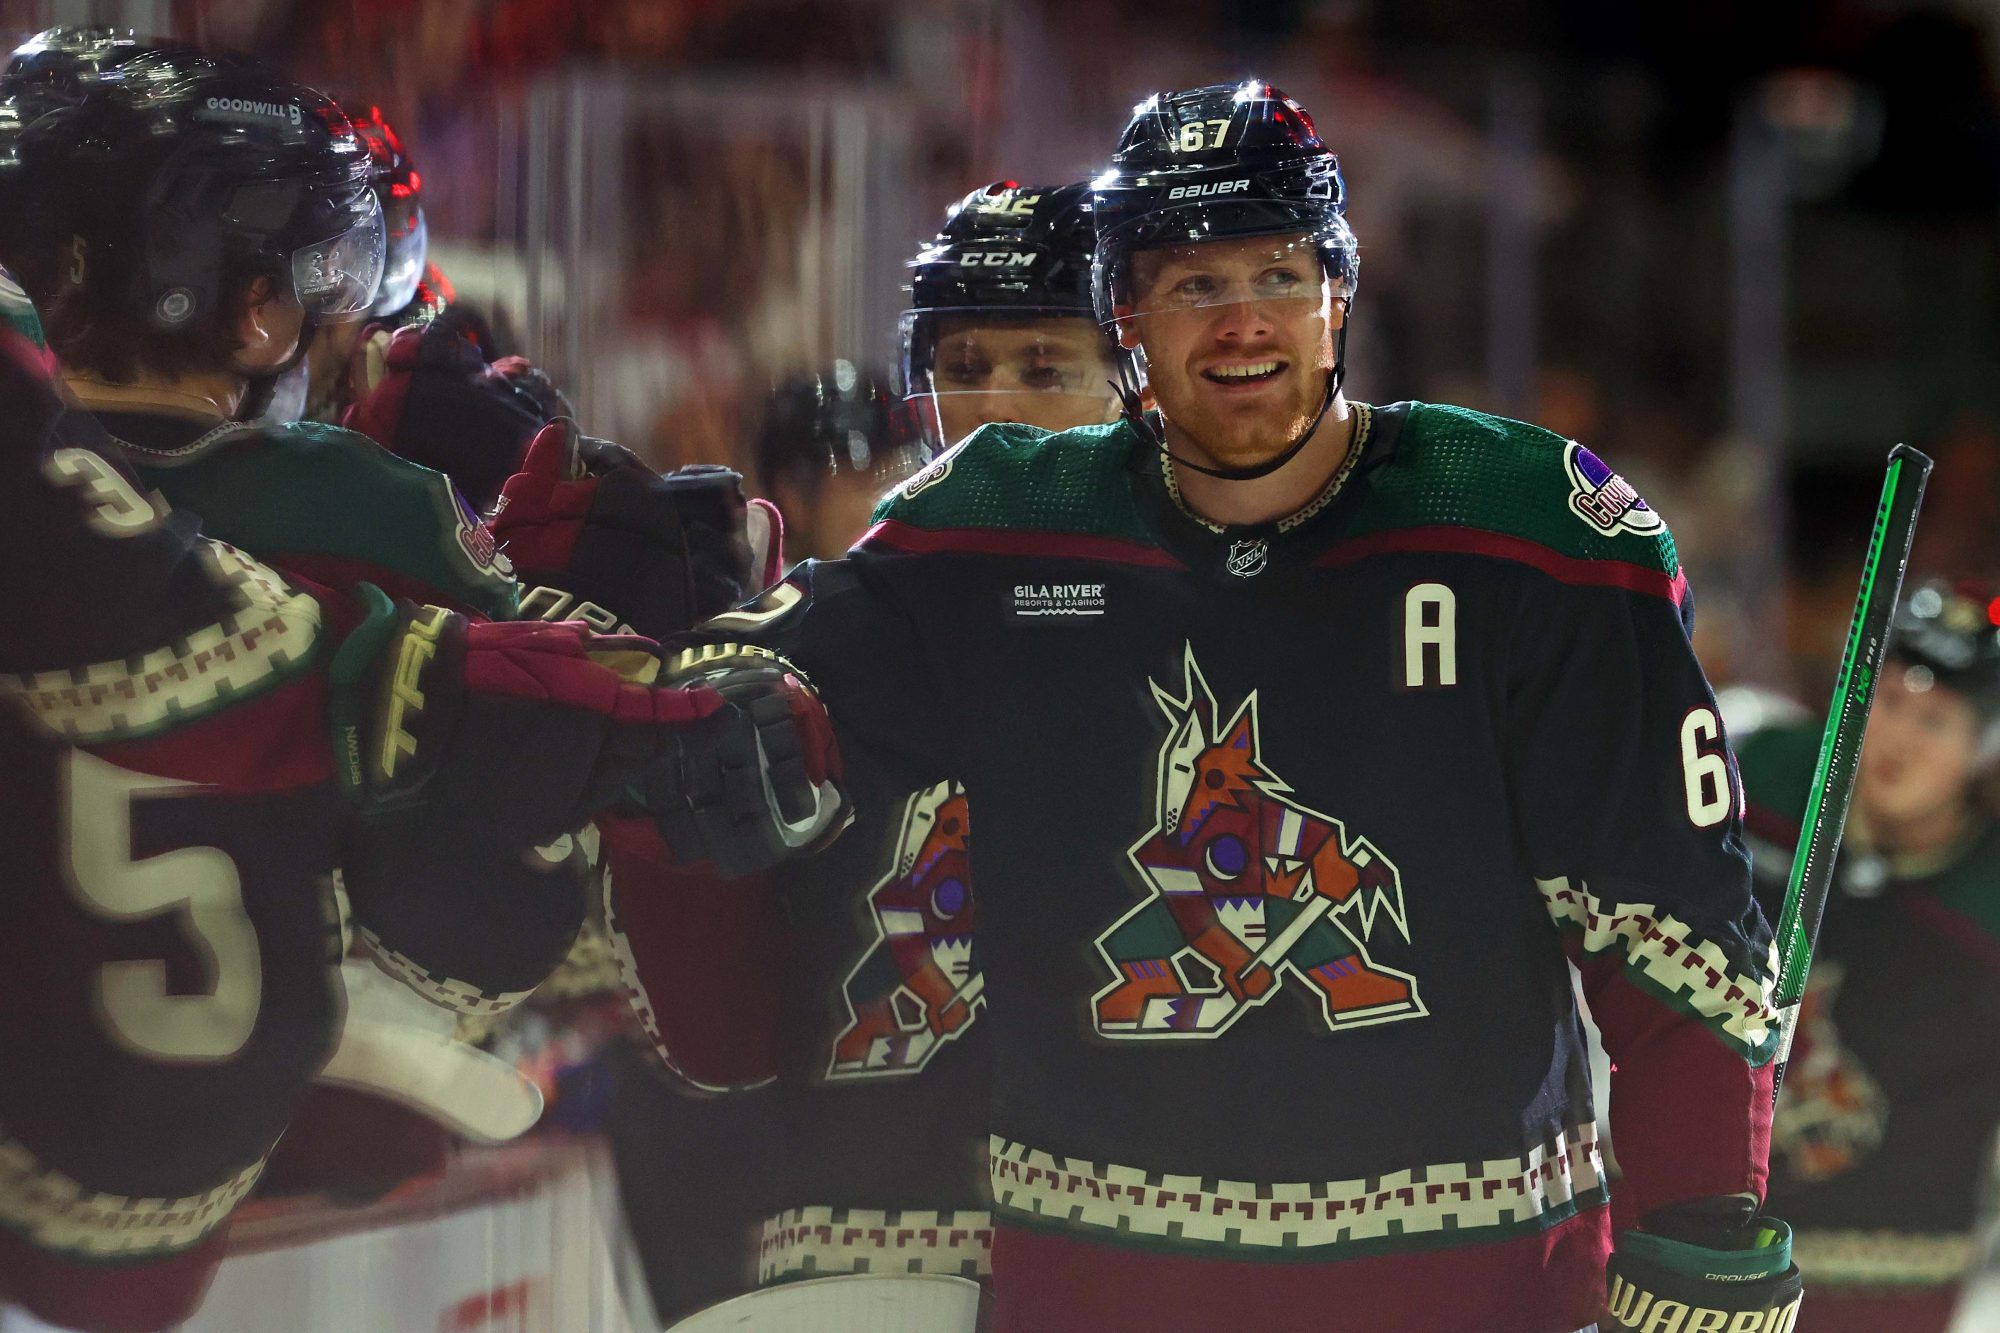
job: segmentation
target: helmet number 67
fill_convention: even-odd
[[[1229,119],[1211,119],[1204,121],[1190,121],[1180,125],[1176,146],[1179,151],[1192,152],[1221,147],[1230,124]],[[1204,126],[1212,128],[1209,133],[1204,132]]]

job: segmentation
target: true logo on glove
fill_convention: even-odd
[[[425,666],[436,656],[438,641],[449,611],[441,607],[431,607],[429,617],[411,622],[401,644],[395,675],[388,702],[377,776],[383,782],[394,778],[401,756],[414,756],[417,746],[416,739],[403,725],[410,712],[421,713],[425,706],[425,696],[420,683]]]

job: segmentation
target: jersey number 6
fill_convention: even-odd
[[[1707,707],[1696,707],[1688,712],[1681,723],[1679,741],[1688,818],[1696,828],[1708,828],[1728,818],[1732,803],[1732,789],[1727,758],[1720,746],[1720,726],[1715,712]]]
[[[131,858],[133,806],[143,798],[165,799],[199,790],[198,784],[128,771],[82,751],[71,751],[63,758],[63,840],[70,890],[91,914],[110,921],[137,921],[176,911],[181,931],[202,961],[212,984],[207,994],[169,994],[163,959],[117,960],[98,966],[93,995],[100,1020],[116,1043],[135,1053],[159,1060],[220,1061],[236,1056],[254,1031],[261,998],[261,963],[256,929],[244,911],[239,874],[231,857],[215,847],[185,847],[135,861]]]

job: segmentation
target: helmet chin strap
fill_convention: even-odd
[[[1125,419],[1139,436],[1178,465],[1215,478],[1230,481],[1250,481],[1272,474],[1292,461],[1316,432],[1343,385],[1347,326],[1344,319],[1337,335],[1335,365],[1329,375],[1321,404],[1307,427],[1280,453],[1264,462],[1243,467],[1219,468],[1196,462],[1174,452],[1144,412],[1130,358],[1120,361],[1120,381],[1112,385],[1122,405]]]

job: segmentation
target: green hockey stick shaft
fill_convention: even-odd
[[[1782,1024],[1774,1087],[1781,1085],[1856,778],[1858,755],[1888,647],[1889,626],[1900,596],[1924,488],[1934,462],[1921,452],[1901,443],[1891,451],[1882,495],[1863,565],[1861,583],[1834,690],[1777,933],[1781,959],[1775,1000]]]

